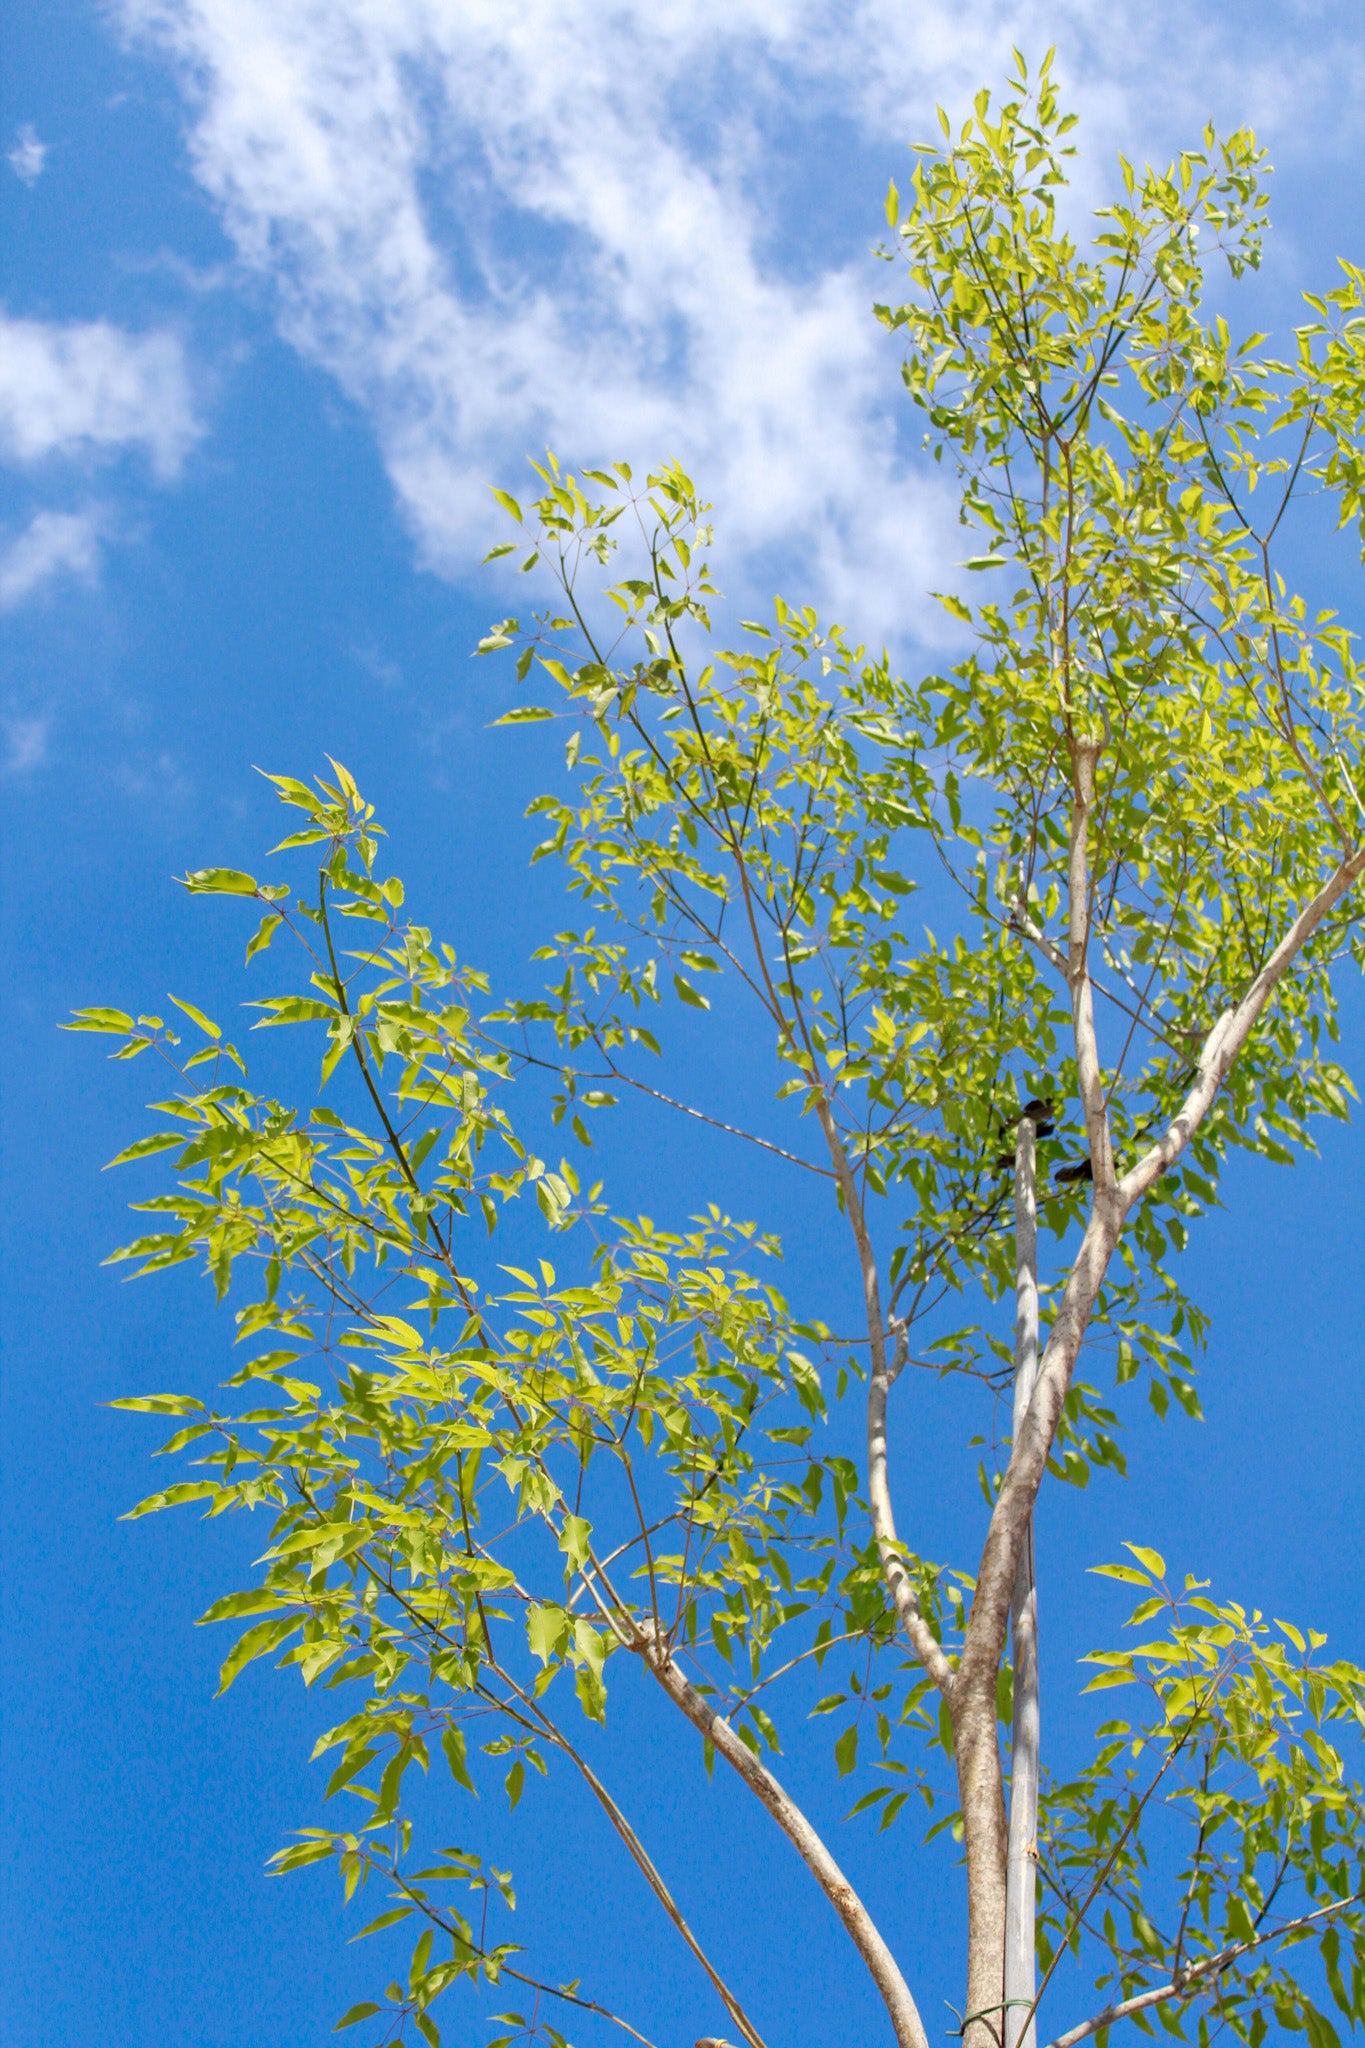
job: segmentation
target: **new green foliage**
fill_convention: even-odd
[[[802,1857],[875,1980],[901,2048],[925,2044],[908,1973],[774,1772],[783,1750],[814,1738],[903,1869],[916,1816],[966,1849],[966,2039],[979,2048],[1011,2031],[1002,1982],[1009,1599],[1040,1484],[1121,1471],[1125,1388],[1197,1416],[1193,1360],[1206,1330],[1173,1265],[1235,1148],[1284,1161],[1353,1096],[1336,1056],[1336,972],[1361,954],[1361,687],[1350,632],[1291,588],[1279,553],[1310,485],[1364,533],[1365,275],[1350,266],[1278,357],[1203,308],[1209,265],[1255,266],[1265,217],[1261,154],[1249,134],[1213,135],[1164,172],[1130,170],[1086,240],[1065,211],[1069,116],[1022,67],[999,108],[985,94],[887,199],[905,301],[883,308],[934,455],[960,474],[971,596],[947,594],[964,658],[913,684],[813,611],[783,603],[733,636],[716,632],[707,509],[683,471],[541,469],[534,503],[496,493],[550,602],[484,639],[539,696],[500,721],[566,725],[566,776],[532,804],[578,920],[537,950],[547,985],[509,994],[416,921],[354,780],[271,778],[302,823],[276,851],[309,870],[303,886],[210,867],[185,886],[258,905],[246,952],[298,964],[257,1022],[312,1033],[320,1061],[317,1095],[297,1108],[260,1091],[215,1022],[173,997],[188,1026],[96,1008],[75,1020],[175,1069],[160,1128],[119,1155],[166,1177],[151,1230],[116,1255],[146,1273],[200,1260],[232,1307],[247,1357],[222,1411],[170,1394],[120,1404],[172,1417],[201,1474],[141,1504],[264,1509],[272,1530],[258,1579],[203,1618],[243,1623],[221,1683],[265,1655],[344,1695],[345,1717],[318,1740],[353,1825],[305,1829],[278,1867],[335,1862],[348,1898],[373,1876],[418,1936],[405,1980],[342,2019],[439,2042],[433,2002],[456,1981],[514,1985],[644,2039],[576,1985],[549,1986],[501,1931],[512,1885],[470,1850],[414,1847],[412,1766],[532,1814],[541,1773],[576,1772],[750,2048],[764,2039],[737,1992],[745,1957],[706,1958],[655,1854],[580,1746],[579,1718],[613,1738],[637,1695],[617,1680],[631,1664],[676,1707],[681,1766],[723,1758]],[[1043,1793],[1038,1845],[1043,2016],[1067,2045],[1143,2014],[1258,2045],[1273,2023],[1327,2045],[1365,2014],[1365,1880],[1357,1767],[1365,1677],[1295,1631],[1212,1597],[1141,1547],[1110,1575],[1138,1585],[1161,1640],[1098,1654],[1096,1686],[1143,1685],[1147,1716],[1098,1728],[1093,1762]],[[740,1141],[826,1206],[829,1267],[775,1284],[779,1246],[718,1196],[701,1216],[621,1217],[591,1168],[594,1121],[642,1097],[715,1130],[714,1173]],[[931,1563],[897,1530],[887,1404],[920,1413],[946,1375],[973,1381],[980,1403],[981,1559]],[[1046,1344],[1016,1441],[999,1439],[996,1404],[1010,1377],[1015,1129],[1036,1133]],[[669,1047],[680,1028],[724,1032],[725,1101],[697,1101]],[[916,900],[930,876],[953,893],[935,934]],[[867,1312],[859,1332],[832,1336],[850,1287]],[[538,2004],[498,2038],[553,2031]],[[802,1685],[829,1664],[811,1728]],[[866,1401],[861,1439],[839,1417]]]

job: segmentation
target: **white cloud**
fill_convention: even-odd
[[[0,758],[0,774],[15,775],[30,772],[46,760],[50,721],[42,716],[7,716],[0,720],[0,731],[3,735],[3,754]]]
[[[173,480],[201,431],[179,337],[163,330],[135,336],[104,321],[57,323],[11,317],[0,310],[0,460],[27,470],[43,464],[85,465],[132,451],[144,453],[161,482]],[[0,611],[13,610],[62,574],[94,582],[109,522],[100,510],[70,511],[50,508],[35,511],[18,537],[0,540]]]
[[[1219,117],[1267,116],[1283,135],[1308,123],[1321,146],[1323,105],[1350,103],[1358,37],[1344,5],[1301,37],[1294,6],[1191,10],[1170,0],[797,0],[370,0],[120,0],[126,24],[176,61],[192,109],[191,158],[245,264],[274,281],[283,334],[370,413],[399,501],[430,566],[459,573],[488,539],[487,478],[515,481],[521,454],[549,442],[572,460],[680,456],[718,502],[724,541],[843,610],[870,631],[927,620],[915,597],[961,549],[945,487],[905,455],[894,350],[869,319],[878,198],[940,96],[957,101],[1003,74],[1015,41],[1034,54],[1058,41],[1071,87],[1100,136],[1140,151]],[[810,227],[830,193],[854,178],[867,186],[855,227]]]
[[[31,187],[43,172],[49,151],[48,145],[42,142],[31,124],[25,123],[17,130],[14,146],[8,154],[7,160],[15,174],[24,184]]]
[[[134,336],[104,321],[60,324],[0,315],[0,450],[10,462],[31,463],[50,456],[76,460],[138,448],[146,452],[159,478],[173,478],[200,431],[181,342],[168,331]]]
[[[0,612],[16,608],[59,574],[72,575],[87,582],[94,582],[99,568],[102,521],[98,513],[64,513],[46,510],[38,512],[19,536],[0,549]]]

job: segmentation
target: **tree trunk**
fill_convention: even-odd
[[[968,1966],[963,2035],[964,2048],[1001,2048],[1001,2013],[1005,1941],[1007,1839],[997,1721],[995,1670],[991,1669],[973,1683],[970,1691],[956,1686],[951,1700],[955,1756],[966,1853],[968,1901]]]
[[[1035,2048],[1036,2028],[1030,2015],[1036,1992],[1035,1950],[1036,1850],[1040,1756],[1040,1729],[1034,1529],[1031,1515],[1017,1570],[1012,1611],[1013,1659],[1013,1709],[1007,1861],[1003,2036],[1004,2048]],[[1038,1373],[1038,1318],[1035,1127],[1027,1117],[1019,1125],[1016,1155],[1016,1321],[1013,1426],[1017,1433],[1027,1412]]]

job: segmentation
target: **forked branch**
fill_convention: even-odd
[[[748,1786],[795,1847],[839,1917],[879,1990],[895,2031],[898,2048],[928,2048],[926,2034],[914,2000],[894,1958],[863,1903],[813,1827],[780,1784],[672,1660],[667,1644],[656,1634],[650,1634],[644,1645],[645,1662],[666,1694]]]

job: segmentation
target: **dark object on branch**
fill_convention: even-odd
[[[1035,1139],[1041,1139],[1051,1135],[1055,1127],[1051,1120],[1054,1106],[1054,1098],[1033,1098],[1011,1115],[1002,1119],[1000,1126],[1002,1132],[1011,1129],[1026,1119],[1032,1121],[1035,1127]],[[1015,1155],[1011,1153],[1002,1153],[995,1158],[994,1165],[997,1170],[1012,1168],[1015,1162]]]
[[[1056,1172],[1055,1179],[1058,1184],[1084,1183],[1093,1181],[1093,1165],[1088,1157]]]
[[[1054,1098],[1032,1098],[1019,1109],[1000,1119],[1001,1131],[1009,1130],[1026,1118],[1041,1126],[1046,1121],[1048,1130],[1052,1126],[1047,1120],[1051,1119],[1054,1109]],[[1040,1128],[1039,1135],[1044,1134]]]

